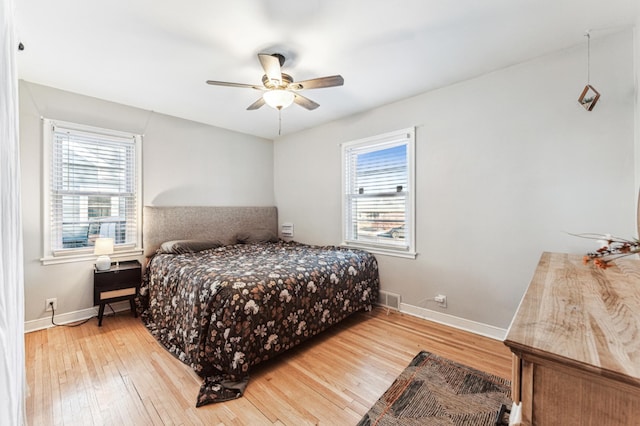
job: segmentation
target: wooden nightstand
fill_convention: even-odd
[[[141,265],[139,261],[135,260],[116,263],[112,263],[109,270],[100,271],[94,268],[94,306],[99,304],[98,325],[101,326],[104,312],[105,304],[129,299],[132,312],[137,318],[137,313],[135,308],[134,299],[139,290],[141,282]]]

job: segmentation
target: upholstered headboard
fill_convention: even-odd
[[[278,220],[276,207],[237,207],[215,206],[145,206],[143,212],[143,237],[144,255],[148,257],[154,254],[163,242],[183,239],[218,240],[224,244],[234,243],[234,237],[238,232],[254,230],[268,230],[277,235]]]

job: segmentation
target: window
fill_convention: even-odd
[[[415,130],[411,128],[342,144],[343,171],[343,238],[346,245],[358,246],[376,252],[414,258],[415,254],[414,185],[414,168]]]
[[[44,186],[45,190],[44,215],[44,250],[43,263],[56,263],[60,261],[83,260],[91,258],[96,237],[113,237],[116,252],[139,252],[141,246],[140,233],[140,154],[141,136],[51,120],[44,120]]]

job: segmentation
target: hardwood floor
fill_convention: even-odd
[[[157,343],[139,320],[125,313],[105,318],[100,329],[96,319],[76,328],[58,327],[26,334],[26,364],[29,393],[27,400],[28,425],[217,425],[303,425],[308,424],[355,425],[420,350],[426,350],[481,370],[507,378],[511,376],[511,354],[502,342],[468,333],[407,315],[376,308],[370,313],[360,313],[279,357],[255,367],[244,397],[232,401],[194,408],[201,380],[190,368],[176,359]]]

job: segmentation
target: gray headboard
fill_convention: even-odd
[[[237,207],[215,206],[145,206],[143,210],[143,239],[144,255],[148,257],[154,254],[163,242],[182,239],[218,240],[225,244],[235,243],[234,238],[237,232],[252,230],[269,230],[278,235],[277,207]]]

